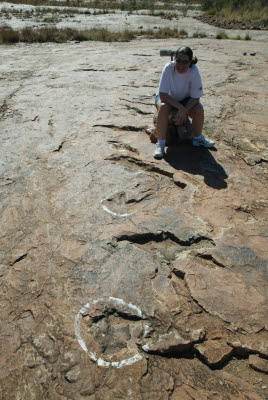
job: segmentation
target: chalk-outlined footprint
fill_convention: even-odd
[[[74,326],[75,332],[76,337],[81,347],[91,359],[92,361],[96,362],[98,366],[105,367],[112,367],[119,368],[131,365],[143,359],[143,355],[137,352],[131,357],[124,359],[120,361],[109,361],[106,359],[97,356],[96,352],[92,351],[88,348],[84,339],[81,334],[80,323],[83,316],[88,312],[96,305],[100,306],[104,304],[106,308],[116,310],[122,313],[126,312],[136,318],[141,320],[145,318],[144,317],[141,310],[136,306],[121,299],[112,297],[105,297],[90,302],[80,309],[75,318],[75,322]]]
[[[127,196],[125,191],[123,190],[118,190],[110,194],[100,201],[103,210],[116,217],[122,218],[126,217],[130,217],[136,213],[136,211],[131,212],[127,212],[127,202]],[[117,212],[112,210],[111,207],[115,210],[119,209],[122,210],[122,208],[125,212]]]

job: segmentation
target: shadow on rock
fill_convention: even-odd
[[[196,148],[189,144],[184,143],[179,145],[174,145],[167,148],[165,157],[165,161],[177,170],[181,170],[194,175],[204,175],[204,182],[209,186],[219,190],[227,188],[227,183],[225,180],[228,176],[223,167],[216,161],[211,152],[212,151],[218,151],[214,148]]]

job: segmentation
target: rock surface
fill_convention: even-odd
[[[195,348],[200,356],[203,358],[207,365],[208,365],[212,367],[216,367],[219,365],[223,365],[231,356],[233,352],[233,349],[229,346],[223,341],[223,342],[216,340],[208,340],[203,344],[199,344],[195,345]]]
[[[1,399],[45,400],[156,399],[236,399],[258,400],[266,398],[267,376],[248,367],[248,358],[255,354],[267,359],[267,346],[265,302],[267,253],[267,135],[267,106],[265,102],[265,59],[268,50],[264,42],[254,41],[255,57],[244,57],[243,52],[250,52],[251,46],[246,42],[215,41],[211,39],[188,39],[197,56],[205,90],[203,104],[206,111],[205,131],[216,140],[216,150],[197,149],[186,143],[168,147],[166,157],[157,163],[152,157],[153,147],[145,130],[152,122],[154,110],[153,102],[162,68],[168,60],[159,58],[159,49],[176,48],[182,43],[175,40],[138,40],[128,43],[84,43],[2,46],[1,68],[0,149],[1,242],[0,257],[1,291]],[[179,341],[184,343],[183,352],[178,351]],[[151,354],[142,350],[151,346]]]
[[[267,360],[261,358],[257,355],[250,355],[249,358],[249,366],[254,369],[258,371],[264,372],[264,373],[268,374],[268,364]]]

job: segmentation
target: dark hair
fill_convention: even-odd
[[[192,67],[192,65],[197,63],[198,61],[198,60],[195,56],[193,59],[193,52],[191,48],[187,46],[181,46],[176,52],[175,58],[176,56],[176,59],[178,55],[181,54],[187,55],[191,61],[190,67]]]

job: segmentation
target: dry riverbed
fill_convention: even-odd
[[[256,40],[246,41],[203,39],[135,40],[128,43],[107,43],[95,42],[1,46],[0,83],[0,210],[1,241],[0,256],[1,294],[1,399],[46,400],[96,400],[107,399],[152,400],[229,399],[264,400],[267,396],[267,220],[267,102],[267,39],[264,32],[256,32]],[[160,49],[175,49],[185,43],[193,48],[203,80],[206,133],[216,140],[215,150],[197,149],[186,143],[168,147],[166,157],[157,163],[152,156],[153,148],[145,129],[152,124],[154,98],[162,68],[169,59],[158,56]]]

